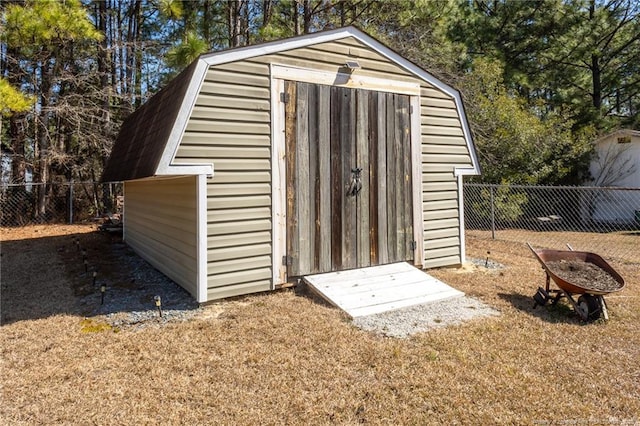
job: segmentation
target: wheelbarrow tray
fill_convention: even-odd
[[[548,249],[540,250],[535,249],[529,245],[530,248],[545,270],[548,275],[556,284],[561,289],[570,294],[588,294],[600,296],[619,291],[623,289],[625,285],[624,279],[601,257],[594,253],[588,252],[574,251],[552,250]],[[612,277],[619,285],[617,288],[605,291],[597,289],[581,286],[566,280],[556,274],[547,264],[549,262],[562,261],[560,260],[571,261],[580,261],[593,264],[599,267]]]

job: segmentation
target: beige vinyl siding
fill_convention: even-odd
[[[268,65],[245,61],[210,68],[198,96],[174,163],[214,163],[215,176],[207,181],[207,299],[211,300],[271,289],[271,217],[270,82]]]
[[[271,55],[266,55],[256,58],[256,61],[303,68],[311,68],[326,71],[335,72],[344,65],[347,60],[356,60],[362,67],[357,71],[358,75],[374,77],[382,79],[391,79],[399,81],[419,82],[414,76],[396,65],[380,54],[370,49],[355,39],[350,37],[336,41],[309,46],[305,48],[296,49]]]
[[[454,99],[448,95],[432,87],[424,85],[421,88],[421,100],[422,168],[423,207],[425,260],[424,267],[429,268],[461,263],[461,252],[460,217],[458,195],[458,182],[454,172],[455,167],[472,167],[472,161],[464,136],[459,116],[461,112],[457,110]]]
[[[197,243],[196,176],[165,179],[154,179],[125,182],[124,189],[126,198],[124,232],[126,243],[130,246],[142,257],[197,298]]]
[[[429,208],[430,202],[456,200],[456,206],[442,204],[441,213],[432,213],[448,220],[458,205],[453,166],[470,164],[458,118],[453,100],[353,38],[346,39],[210,67],[198,95],[184,135],[173,164],[214,163],[215,176],[207,182],[207,263],[209,300],[272,288],[271,229],[271,157],[270,64],[275,64],[335,72],[349,60],[357,60],[362,67],[357,71],[360,75],[409,82],[422,82],[421,124],[423,147],[423,174],[433,173],[437,180],[423,180],[424,211],[440,210],[439,203]],[[434,228],[425,227],[425,240],[433,241],[433,247],[439,249],[455,246],[460,232],[452,233],[451,222],[439,222],[433,219]],[[431,217],[424,223],[433,223]]]

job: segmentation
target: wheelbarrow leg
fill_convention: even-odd
[[[547,292],[548,294],[550,290],[550,277],[549,273],[545,271],[546,273],[546,286],[545,288]]]
[[[599,301],[601,306],[601,311],[603,315],[604,320],[609,320],[608,312],[605,300],[603,296],[598,296]]]

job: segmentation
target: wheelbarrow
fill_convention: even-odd
[[[622,290],[625,284],[624,280],[603,258],[596,254],[588,252],[575,251],[568,245],[569,251],[555,250],[536,250],[528,242],[527,245],[541,264],[546,273],[546,288],[539,287],[533,298],[535,302],[534,307],[545,305],[550,299],[554,305],[565,296],[583,321],[596,320],[602,315],[608,321],[607,306],[604,297],[605,295]],[[606,288],[596,281],[586,284],[573,282],[556,269],[549,266],[557,262],[582,262],[595,265],[610,276],[609,284]],[[551,279],[557,285],[558,289],[550,289]],[[577,301],[573,295],[579,295]]]

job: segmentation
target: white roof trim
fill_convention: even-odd
[[[212,164],[188,164],[172,165],[172,163],[187,125],[190,115],[205,77],[208,67],[204,61],[198,58],[198,63],[194,71],[177,116],[157,168],[156,175],[180,175],[184,174],[193,175],[197,175],[204,174],[209,176],[213,176],[214,170]]]
[[[455,167],[454,170],[454,176],[477,175],[478,174],[475,168],[467,167]]]
[[[404,69],[437,88],[453,98],[458,111],[466,144],[472,160],[471,174],[479,174],[480,170],[478,161],[460,94],[456,89],[444,83],[363,32],[353,27],[348,27],[332,30],[309,34],[288,39],[274,41],[257,45],[231,49],[202,55],[199,59],[178,115],[158,167],[158,174],[175,174],[174,166],[170,165],[176,153],[201,86],[205,78],[209,66],[227,63],[304,47],[314,44],[329,42],[348,37],[353,37]],[[190,174],[201,174],[195,167]]]
[[[594,144],[596,144],[605,140],[612,137],[625,136],[636,137],[640,137],[640,131],[636,130],[628,129],[620,129],[613,132],[604,135],[594,140]]]

